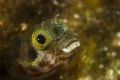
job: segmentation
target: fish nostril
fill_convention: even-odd
[[[30,48],[29,51],[28,55],[30,60],[35,60],[37,57],[37,52],[32,48]]]

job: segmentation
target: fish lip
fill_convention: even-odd
[[[75,49],[76,51],[76,48],[80,47],[80,41],[76,39],[78,38],[72,38],[74,39],[69,40],[65,46],[62,50],[64,53],[70,53],[74,51]]]

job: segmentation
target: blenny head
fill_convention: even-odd
[[[74,34],[70,31],[69,31],[67,27],[62,21],[54,19],[54,20],[47,21],[42,23],[42,25],[38,25],[29,32],[31,33],[26,33],[28,34],[23,37],[22,35],[23,43],[21,43],[21,47],[19,55],[17,61],[17,69],[19,73],[24,74],[30,75],[32,77],[39,77],[45,74],[46,73],[53,71],[59,66],[64,64],[76,50],[80,45],[80,43],[77,38],[75,34]]]

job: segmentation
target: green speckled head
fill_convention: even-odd
[[[55,68],[59,67],[59,66],[64,64],[76,50],[80,45],[80,43],[76,37],[72,32],[68,30],[67,26],[61,21],[59,20],[54,19],[52,20],[51,20],[44,22],[40,25],[35,26],[35,28],[31,29],[30,29],[29,33],[25,33],[23,38],[23,35],[22,37],[22,41],[19,55],[18,54],[17,64],[19,65],[20,69],[18,69],[21,74],[21,70],[25,72],[26,74],[31,76],[32,77],[36,75],[38,77],[45,74],[46,72],[50,72],[54,71]]]

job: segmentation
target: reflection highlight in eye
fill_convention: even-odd
[[[40,44],[44,44],[46,42],[46,38],[42,35],[38,35],[37,40]]]

